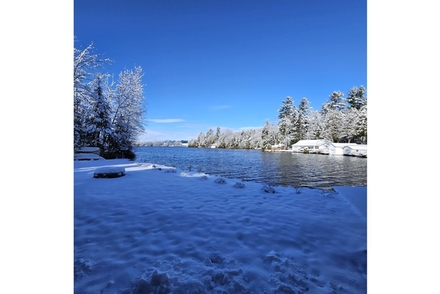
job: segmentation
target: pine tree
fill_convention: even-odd
[[[328,100],[323,106],[323,110],[326,111],[329,109],[338,110],[338,111],[342,111],[346,109],[346,101],[344,97],[343,98],[344,94],[340,91],[335,91],[330,95],[329,96]]]
[[[278,110],[278,117],[280,120],[278,124],[280,136],[283,143],[285,144],[286,148],[290,147],[292,143],[294,143],[298,140],[296,136],[297,125],[298,121],[298,111],[294,105],[293,106],[293,101],[291,97],[287,96],[285,100],[282,101],[282,106]]]
[[[315,140],[316,139],[323,139],[324,129],[324,119],[321,111],[310,111],[308,117],[309,125],[307,133],[307,138]]]
[[[87,140],[88,145],[93,146],[99,147],[101,151],[101,155],[104,155],[105,151],[108,147],[109,137],[113,135],[113,131],[111,123],[111,108],[108,100],[104,93],[102,85],[104,83],[106,83],[106,75],[98,73],[94,81],[95,85],[95,94],[91,102],[91,107],[88,115],[85,121],[87,128],[86,134]]]
[[[278,142],[278,127],[273,125],[267,120],[266,120],[265,124],[262,130],[261,131],[261,147],[263,150],[271,148],[271,146],[277,144]]]
[[[203,132],[200,132],[197,139],[197,143],[198,147],[207,147],[204,145],[205,141],[204,143],[205,139],[205,136]]]
[[[333,142],[339,142],[340,140],[343,136],[343,129],[342,131],[343,123],[342,125],[343,119],[343,112],[335,109],[328,109],[325,114],[324,119],[324,127],[322,135],[324,139],[326,139]]]
[[[296,136],[298,140],[303,140],[308,138],[307,134],[308,134],[309,123],[310,103],[306,97],[303,97],[299,105],[298,110],[297,136]]]
[[[359,113],[357,121],[356,130],[356,135],[362,142],[367,143],[367,105],[365,105],[361,107],[358,112]]]
[[[113,62],[109,59],[103,59],[97,54],[93,54],[94,47],[92,43],[84,49],[81,50],[74,47],[73,85],[74,91],[73,95],[74,101],[73,105],[74,117],[74,147],[80,147],[87,144],[87,125],[85,124],[85,120],[88,114],[90,103],[90,101],[94,94],[94,90],[89,85],[93,76],[93,71],[101,67],[106,63]]]
[[[358,110],[359,110],[364,106],[366,106],[367,102],[367,97],[365,96],[366,92],[366,88],[361,85],[359,88],[355,86],[350,89],[347,95],[347,104],[348,102],[350,108],[354,108]]]
[[[261,133],[262,144],[262,148],[263,150],[268,148],[271,144],[269,141],[269,122],[267,119]]]
[[[349,144],[356,137],[357,129],[357,122],[359,114],[358,115],[358,110],[354,108],[350,108],[343,113],[342,120],[340,123],[341,125],[341,138],[346,138]]]
[[[321,112],[324,118],[324,125],[322,135],[324,139],[334,142],[339,142],[343,136],[344,131],[343,130],[344,127],[343,124],[344,111],[346,110],[346,101],[344,95],[341,91],[334,91],[329,97],[327,102],[323,104]]]

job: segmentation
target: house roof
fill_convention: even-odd
[[[336,147],[352,146],[360,146],[359,144],[353,143],[332,143],[329,145],[332,145]]]
[[[314,146],[326,144],[324,140],[301,140],[299,141],[292,146]]]
[[[367,145],[359,144],[354,145],[356,146],[345,146],[345,147],[356,150],[367,150]]]

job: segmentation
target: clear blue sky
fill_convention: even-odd
[[[333,91],[339,90],[346,94],[351,87],[363,85],[367,88],[367,0],[249,1],[213,0],[209,1],[193,0],[174,1],[158,0],[152,1],[118,0],[114,1],[94,0],[74,0],[74,34],[76,38],[75,47],[82,48],[93,42],[97,53],[115,62],[102,70],[116,76],[123,70],[141,66],[144,72],[144,94],[147,104],[145,135],[141,136],[140,140],[176,140],[196,138],[199,133],[218,126],[223,130],[228,128],[234,131],[262,127],[267,119],[273,123],[277,123],[277,111],[286,96],[291,96],[296,106],[306,96],[314,109],[319,109]]]

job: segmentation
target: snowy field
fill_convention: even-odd
[[[366,187],[335,187],[335,192],[303,188],[270,187],[260,183],[245,182],[179,170],[169,167],[123,160],[100,160],[96,161],[75,161],[74,166],[74,293],[256,293],[367,293],[367,252]],[[125,171],[125,176],[114,178],[94,178],[94,170],[104,171],[108,169],[112,171]]]

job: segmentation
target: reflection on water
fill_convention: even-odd
[[[174,147],[135,147],[136,160],[176,167],[183,170],[192,170],[225,177],[265,183],[276,186],[309,187],[326,189],[335,186],[367,186],[367,158],[363,158],[343,156],[334,156],[315,154],[306,154],[286,152],[263,152],[259,150],[244,150]]]

